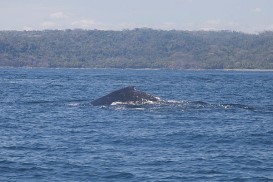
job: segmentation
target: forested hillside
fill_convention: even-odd
[[[182,69],[273,69],[273,32],[266,32],[256,35],[225,31],[216,32],[198,31],[166,31],[147,29],[139,29],[119,31],[79,30],[67,30],[63,31],[57,30],[35,31],[0,31],[0,66],[19,67],[58,67],[115,68],[159,68]]]

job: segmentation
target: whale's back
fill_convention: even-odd
[[[107,95],[95,100],[90,103],[95,106],[102,105],[110,105],[115,102],[119,102],[126,103],[130,102],[135,103],[141,104],[142,103],[151,101],[154,102],[159,101],[159,99],[151,95],[141,91],[136,90],[134,86],[129,86],[115,91]]]

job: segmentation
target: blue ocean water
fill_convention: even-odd
[[[273,181],[273,72],[213,71],[136,70],[108,69],[10,69],[0,68],[0,181]],[[92,100],[129,85],[134,85],[138,89],[157,96],[165,100],[165,104],[136,105],[138,106],[118,105],[106,107],[96,107],[89,104]]]

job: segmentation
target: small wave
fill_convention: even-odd
[[[65,105],[69,106],[74,107],[81,105],[80,104],[80,103],[69,103]]]
[[[126,102],[114,102],[110,105],[112,106],[121,105],[133,106],[136,105],[134,106],[147,105],[153,105],[159,103],[157,102],[146,100],[143,101],[139,102],[138,101],[136,102],[132,101]]]
[[[57,102],[57,101],[42,100],[36,100],[34,101],[22,101],[20,102],[21,104],[32,105],[47,104],[52,103],[53,104]]]
[[[1,160],[0,163],[0,170],[3,172],[17,172],[32,171],[36,171],[49,170],[53,170],[51,169],[40,166],[37,166],[33,163],[17,162],[6,160]]]
[[[204,169],[196,171],[197,174],[212,175],[219,175],[224,174],[224,173],[218,170],[210,169]]]
[[[134,178],[134,175],[132,173],[124,172],[116,172],[116,173],[108,175],[109,176],[105,176],[105,178],[110,179],[114,179],[112,180],[119,179],[129,179]]]
[[[87,100],[73,100],[71,101],[65,101],[64,103],[66,106],[73,107],[89,106],[91,105],[89,101]]]
[[[225,109],[243,109],[250,110],[254,111],[256,109],[254,107],[242,104],[219,104],[219,107],[223,107]]]
[[[36,100],[32,101],[20,101],[19,103],[23,105],[48,105],[61,106],[76,107],[86,105],[90,105],[89,102],[90,101],[84,100]]]
[[[272,181],[273,179],[272,177],[265,177],[261,176],[257,176],[255,177],[239,177],[231,178],[230,181]]]
[[[182,101],[172,100],[168,100],[166,101],[165,102],[165,103],[174,104],[184,104],[189,102],[186,101]],[[163,100],[163,102],[164,102],[164,101]]]

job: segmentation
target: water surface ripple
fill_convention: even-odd
[[[273,103],[273,72],[212,71],[190,71],[144,70],[95,69],[10,69],[0,68],[0,75],[0,181],[273,181]],[[132,105],[120,104],[105,107],[97,107],[90,105],[91,101],[112,91],[132,84],[138,89],[160,97],[166,102],[157,104]]]

